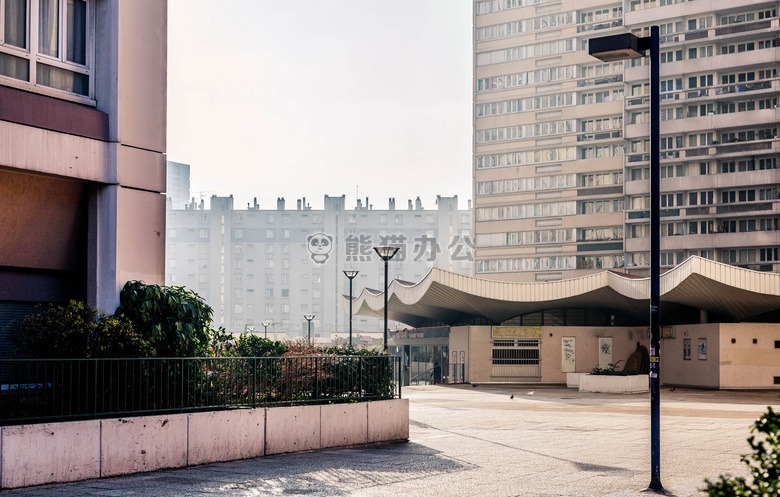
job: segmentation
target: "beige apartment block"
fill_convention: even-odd
[[[780,173],[777,168],[778,29],[777,2],[743,1],[643,2],[491,0],[474,2],[474,189],[476,257],[475,276],[510,281],[547,281],[577,277],[607,268],[645,275],[649,264],[649,70],[646,59],[605,64],[587,55],[588,39],[630,31],[644,37],[654,23],[661,27],[661,197],[662,221],[661,264],[668,270],[693,255],[761,271],[779,271],[778,188]]]

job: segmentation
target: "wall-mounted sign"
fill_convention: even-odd
[[[492,338],[541,338],[541,327],[506,326],[492,326]]]

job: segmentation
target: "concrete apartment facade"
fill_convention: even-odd
[[[384,287],[384,265],[372,248],[386,243],[403,247],[389,264],[389,280],[420,281],[434,266],[463,274],[472,274],[471,208],[458,209],[458,197],[437,197],[434,208],[426,209],[419,198],[396,209],[395,199],[390,198],[386,209],[375,209],[368,198],[359,200],[353,209],[346,208],[344,196],[333,197],[325,195],[323,209],[312,209],[305,199],[298,199],[294,208],[288,208],[283,198],[277,199],[277,209],[263,211],[255,202],[241,209],[235,206],[232,197],[211,196],[209,208],[193,201],[185,210],[168,209],[166,284],[185,286],[197,292],[213,307],[215,324],[235,333],[250,331],[262,335],[264,321],[272,323],[268,328],[269,338],[299,337],[307,335],[308,327],[303,314],[313,314],[312,337],[348,338],[349,316],[340,306],[341,295],[349,295],[349,281],[342,271],[354,268],[360,272],[353,281],[353,294],[357,295],[365,288],[380,290]],[[353,334],[375,334],[383,330],[383,320],[363,315],[353,319]]]
[[[79,0],[54,3],[37,0],[4,0],[0,43],[0,210],[0,319],[4,322],[28,311],[36,303],[81,299],[113,313],[121,286],[130,279],[162,284],[164,277],[165,191],[167,30],[167,2],[155,0]]]
[[[778,248],[780,244],[777,157],[778,90],[777,2],[746,1],[647,2],[482,0],[475,2],[474,116],[475,275],[507,281],[547,281],[577,277],[610,268],[645,276],[649,265],[649,121],[648,68],[646,59],[605,64],[587,55],[587,39],[630,31],[643,36],[653,24],[661,25],[661,201],[662,216],[661,265],[668,270],[693,255],[761,271],[780,272]]]

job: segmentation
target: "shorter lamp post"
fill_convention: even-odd
[[[346,270],[342,271],[349,280],[349,339],[349,346],[352,347],[352,333],[353,311],[353,279],[357,276],[358,272],[357,270]]]
[[[386,246],[381,246],[373,248],[376,252],[384,262],[384,352],[387,353],[388,349],[388,266],[389,260],[393,258],[398,251],[400,247]]]
[[[315,315],[311,314],[307,314],[303,317],[307,320],[308,324],[308,341],[310,345],[311,343],[311,321],[314,319]]]
[[[246,328],[250,335],[254,335],[255,327],[253,326],[249,326]]]
[[[264,338],[268,339],[267,338],[267,330],[268,326],[272,323],[269,321],[265,321],[260,324],[264,327]]]

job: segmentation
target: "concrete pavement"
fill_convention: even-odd
[[[647,394],[621,395],[587,394],[568,389],[519,386],[427,386],[404,388],[404,397],[410,399],[410,442],[283,455],[129,476],[0,492],[0,497],[57,496],[197,496],[220,495],[253,496],[263,495],[360,496],[559,496],[638,497],[649,482],[649,398]],[[770,404],[780,409],[780,391],[729,392],[662,389],[661,478],[665,488],[678,497],[701,495],[702,479],[724,473],[740,474],[746,472],[739,456],[749,450],[746,440],[750,426]]]

